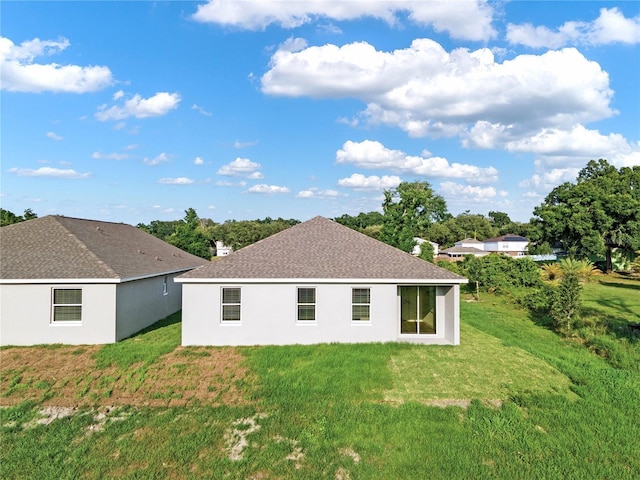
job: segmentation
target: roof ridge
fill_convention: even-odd
[[[185,274],[180,278],[261,278],[265,279],[290,278],[379,279],[402,278],[453,280],[458,281],[464,278],[431,263],[415,257],[408,253],[325,217],[319,216],[293,226],[237,251],[216,261]]]
[[[52,215],[51,217],[55,220],[57,224],[61,226],[76,243],[91,256],[97,260],[98,265],[102,268],[109,274],[117,278],[122,277],[118,274],[107,264],[99,257],[83,242],[77,237],[77,235],[67,228],[62,222],[58,221],[59,217],[66,218],[70,218],[76,220],[82,220],[86,221],[86,219],[83,219],[71,217],[66,217],[58,215]]]
[[[294,225],[292,225],[284,229],[248,245],[237,250],[233,250],[230,254],[223,257],[220,259],[226,258],[230,256],[235,254],[240,251],[245,251],[255,246],[260,244],[266,240],[270,239],[286,232],[292,228],[294,228],[307,222],[317,218],[325,218],[320,216],[316,216],[311,219],[304,222],[300,222]]]
[[[52,215],[48,215],[42,218],[50,217],[59,218],[63,218],[71,220],[75,220],[91,222],[118,225],[127,225],[126,223],[122,222],[117,222],[101,220],[92,219],[76,217],[66,216],[64,215],[54,214]]]

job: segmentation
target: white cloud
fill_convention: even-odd
[[[613,152],[627,152],[631,150],[631,146],[622,135],[618,134],[601,135],[598,130],[589,130],[581,125],[575,125],[572,129],[566,130],[551,128],[542,129],[531,137],[505,143],[505,148],[512,152],[529,152],[547,155],[564,155],[571,156],[604,158]]]
[[[579,171],[579,168],[555,168],[535,174],[530,178],[522,181],[517,185],[521,188],[533,188],[539,190],[545,190],[547,191],[565,182],[574,181]]]
[[[92,173],[80,173],[72,169],[60,169],[49,167],[41,167],[37,169],[19,168],[14,167],[8,170],[9,173],[14,173],[19,176],[46,177],[50,177],[74,179],[81,179],[90,177]]]
[[[379,142],[367,140],[360,142],[346,141],[341,149],[336,152],[336,160],[338,164],[350,163],[362,168],[377,169],[388,169],[397,173],[411,174],[429,177],[444,178],[460,178],[484,183],[496,181],[498,177],[498,172],[494,167],[482,168],[467,164],[449,163],[447,159],[439,157],[433,157],[411,156],[399,150],[388,149]],[[429,155],[427,150],[422,153]]]
[[[278,50],[283,51],[292,52],[296,52],[305,49],[308,45],[307,41],[303,38],[299,38],[289,37],[286,41],[279,45]]]
[[[513,153],[534,153],[537,157],[536,164],[569,167],[581,167],[591,159],[606,158],[613,164],[619,167],[640,164],[636,159],[640,154],[640,145],[625,139],[622,135],[613,133],[606,135],[601,134],[598,130],[591,130],[578,123],[565,129],[559,128],[542,128],[528,136],[520,136],[513,133],[511,128],[506,128],[500,125],[493,125],[486,122],[478,122],[469,132],[463,144],[481,148],[501,148]]]
[[[298,198],[318,198],[323,199],[334,198],[347,195],[341,195],[338,191],[330,189],[325,190],[314,187],[308,189],[300,191],[296,196]]]
[[[264,176],[261,172],[257,171],[252,173],[247,177],[250,179],[255,179],[253,180],[259,179],[263,179],[264,177]]]
[[[134,150],[140,147],[140,145],[135,144],[132,144],[128,145],[123,149],[129,151]]]
[[[463,185],[453,182],[448,181],[440,183],[440,193],[446,197],[456,197],[459,201],[461,197],[473,202],[485,202],[495,197],[497,193],[494,187],[484,187],[468,185]]]
[[[161,163],[167,162],[170,160],[170,156],[163,152],[155,157],[151,159],[147,157],[145,157],[142,162],[150,166],[155,166]]]
[[[247,191],[251,193],[270,194],[282,194],[289,193],[290,189],[286,187],[273,185],[260,184],[252,186]]]
[[[333,24],[319,24],[316,29],[318,32],[326,34],[334,34],[334,35],[343,33],[342,29]]]
[[[360,190],[379,190],[395,188],[401,183],[401,179],[397,176],[389,176],[385,175],[380,177],[375,175],[367,177],[361,174],[356,173],[347,178],[345,178],[338,180],[338,185],[347,188],[352,188]]]
[[[238,140],[234,141],[233,146],[236,149],[240,149],[249,147],[257,145],[259,143],[256,141],[252,141],[242,142]]]
[[[129,154],[115,153],[104,154],[96,151],[92,153],[92,158],[94,159],[105,160],[123,160],[129,158]]]
[[[58,135],[54,132],[47,132],[46,135],[47,137],[56,141],[64,140],[63,139],[63,137]]]
[[[123,97],[124,95],[124,91],[120,90],[113,94],[113,100],[115,101]]]
[[[408,13],[409,22],[423,26],[432,27],[435,31],[448,33],[455,38],[473,40],[488,40],[494,37],[496,33],[491,24],[493,17],[493,10],[486,0],[447,1],[392,0],[333,2],[335,1],[317,1],[313,2],[248,0],[237,2],[221,0],[210,0],[209,2],[198,6],[196,13],[191,17],[197,21],[218,24],[249,30],[264,30],[268,25],[276,24],[282,28],[291,29],[318,20],[347,21],[367,17],[381,20],[391,25],[399,23],[398,13]]]
[[[178,177],[176,178],[162,178],[158,180],[158,183],[161,184],[180,185],[184,185],[193,184],[195,181],[192,179],[185,177]]]
[[[358,117],[354,117],[350,119],[345,117],[338,117],[337,122],[338,123],[346,124],[347,125],[354,128],[358,126],[360,121]]]
[[[115,105],[108,108],[106,104],[98,107],[98,112],[94,115],[99,121],[120,120],[131,117],[142,118],[161,116],[165,115],[170,111],[177,108],[180,102],[181,98],[178,93],[158,92],[153,96],[144,100],[138,93],[126,101],[121,105]]]
[[[206,116],[211,116],[212,114],[212,113],[207,111],[202,107],[196,104],[193,104],[191,108],[192,110],[196,110],[202,114]]]
[[[521,24],[508,24],[506,38],[512,44],[522,45],[534,48],[557,48],[569,45],[605,45],[613,43],[635,44],[640,43],[640,14],[632,18],[627,18],[615,7],[611,9],[601,8],[599,17],[592,22],[570,21],[565,23],[559,27],[555,31],[545,26],[534,27],[531,23]]]
[[[246,186],[246,182],[244,181],[237,182],[235,183],[224,180],[220,180],[216,182],[216,186],[227,187],[242,187]]]
[[[489,48],[472,51],[460,48],[447,53],[441,45],[430,39],[415,39],[409,48],[389,52],[379,51],[365,41],[339,46],[329,44],[318,47],[312,46],[298,52],[278,51],[272,56],[269,70],[261,78],[264,94],[294,97],[333,98],[354,97],[368,104],[361,116],[373,124],[386,124],[400,127],[411,136],[454,136],[463,133],[469,126],[481,121],[505,127],[516,125],[521,134],[546,126],[560,127],[609,117],[616,112],[609,107],[613,92],[609,86],[609,76],[596,62],[587,60],[578,50],[571,48],[534,55],[520,55],[499,64]]]
[[[229,163],[222,166],[216,173],[220,175],[231,176],[245,176],[249,177],[254,174],[258,173],[257,170],[262,166],[258,163],[254,162],[248,159],[238,157],[233,161]]]
[[[200,165],[204,164],[204,160],[200,157],[199,156],[195,158],[193,162],[196,165]]]
[[[46,91],[52,92],[83,93],[98,91],[112,84],[113,80],[110,68],[103,66],[93,66],[83,67],[76,65],[61,65],[54,63],[46,64],[34,63],[35,58],[60,52],[69,47],[70,43],[66,38],[61,38],[56,41],[35,39],[23,42],[19,45],[15,45],[11,40],[5,37],[0,37],[0,88],[10,91],[19,92],[40,93]]]

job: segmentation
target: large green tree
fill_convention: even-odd
[[[242,248],[288,228],[300,222],[294,219],[284,219],[280,218],[274,219],[268,217],[263,220],[238,221],[234,220],[228,220],[221,224],[208,225],[205,229],[207,236],[213,241],[222,241],[225,245],[230,246],[235,250]]]
[[[363,232],[367,227],[380,226],[383,224],[383,215],[379,212],[374,211],[366,213],[360,213],[356,216],[351,216],[347,214],[344,214],[338,217],[334,218],[335,221],[350,228]]]
[[[415,244],[413,238],[424,232],[431,223],[443,220],[451,216],[447,212],[446,201],[439,195],[435,194],[429,183],[425,181],[418,181],[414,182],[402,182],[397,188],[384,191],[383,212],[383,224],[380,236],[381,241],[405,251],[410,252]]]
[[[211,259],[210,245],[210,241],[202,230],[201,223],[195,209],[190,208],[185,211],[185,217],[176,227],[174,232],[166,238],[166,241],[194,255],[207,259]]]
[[[479,214],[472,214],[467,211],[438,223],[431,224],[426,231],[420,235],[427,239],[437,243],[443,248],[453,246],[455,242],[468,238],[475,238],[479,240],[483,240],[497,235],[497,229],[493,227],[489,219]]]
[[[4,226],[20,222],[37,218],[37,214],[36,214],[30,209],[26,209],[22,216],[14,214],[13,212],[0,208],[0,226]]]
[[[512,223],[511,219],[506,213],[498,211],[489,211],[488,215],[490,222],[492,226],[499,230],[503,227],[508,225]]]
[[[613,248],[619,248],[625,251],[632,251],[640,248],[640,166],[616,168],[601,158],[597,161],[591,161],[580,171],[575,183],[567,182],[553,189],[541,205],[535,208],[533,222],[540,231],[541,240],[553,244],[560,242],[570,255],[579,257],[602,256],[606,257],[606,271],[610,272],[612,268],[611,253]]]

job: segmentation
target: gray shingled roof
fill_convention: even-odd
[[[130,225],[57,216],[47,216],[0,228],[0,279],[126,279],[158,275],[169,272],[182,271],[209,263],[208,261],[190,254]]]
[[[335,222],[322,217],[315,217],[217,260],[207,265],[186,273],[179,277],[187,282],[191,279],[297,279],[427,279],[448,281],[458,283],[465,280],[457,275]]]

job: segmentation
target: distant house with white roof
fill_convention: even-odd
[[[508,234],[484,240],[484,250],[488,252],[505,254],[513,256],[524,256],[527,252],[529,241],[527,238],[517,235],[511,234]]]
[[[411,253],[412,255],[417,256],[421,255],[421,250],[422,244],[427,243],[431,244],[434,253],[434,257],[439,254],[439,246],[437,243],[429,241],[425,239],[417,237],[414,237],[414,242],[416,243]]]
[[[447,249],[441,250],[441,258],[445,256],[450,259],[461,259],[467,255],[472,255],[478,257],[489,255],[491,253],[499,253],[517,257],[526,255],[529,241],[524,237],[512,234],[508,234],[481,241],[469,238],[456,242],[454,246]]]
[[[233,248],[230,246],[225,245],[222,241],[215,241],[215,256],[219,257],[224,256],[226,256],[233,252]]]

